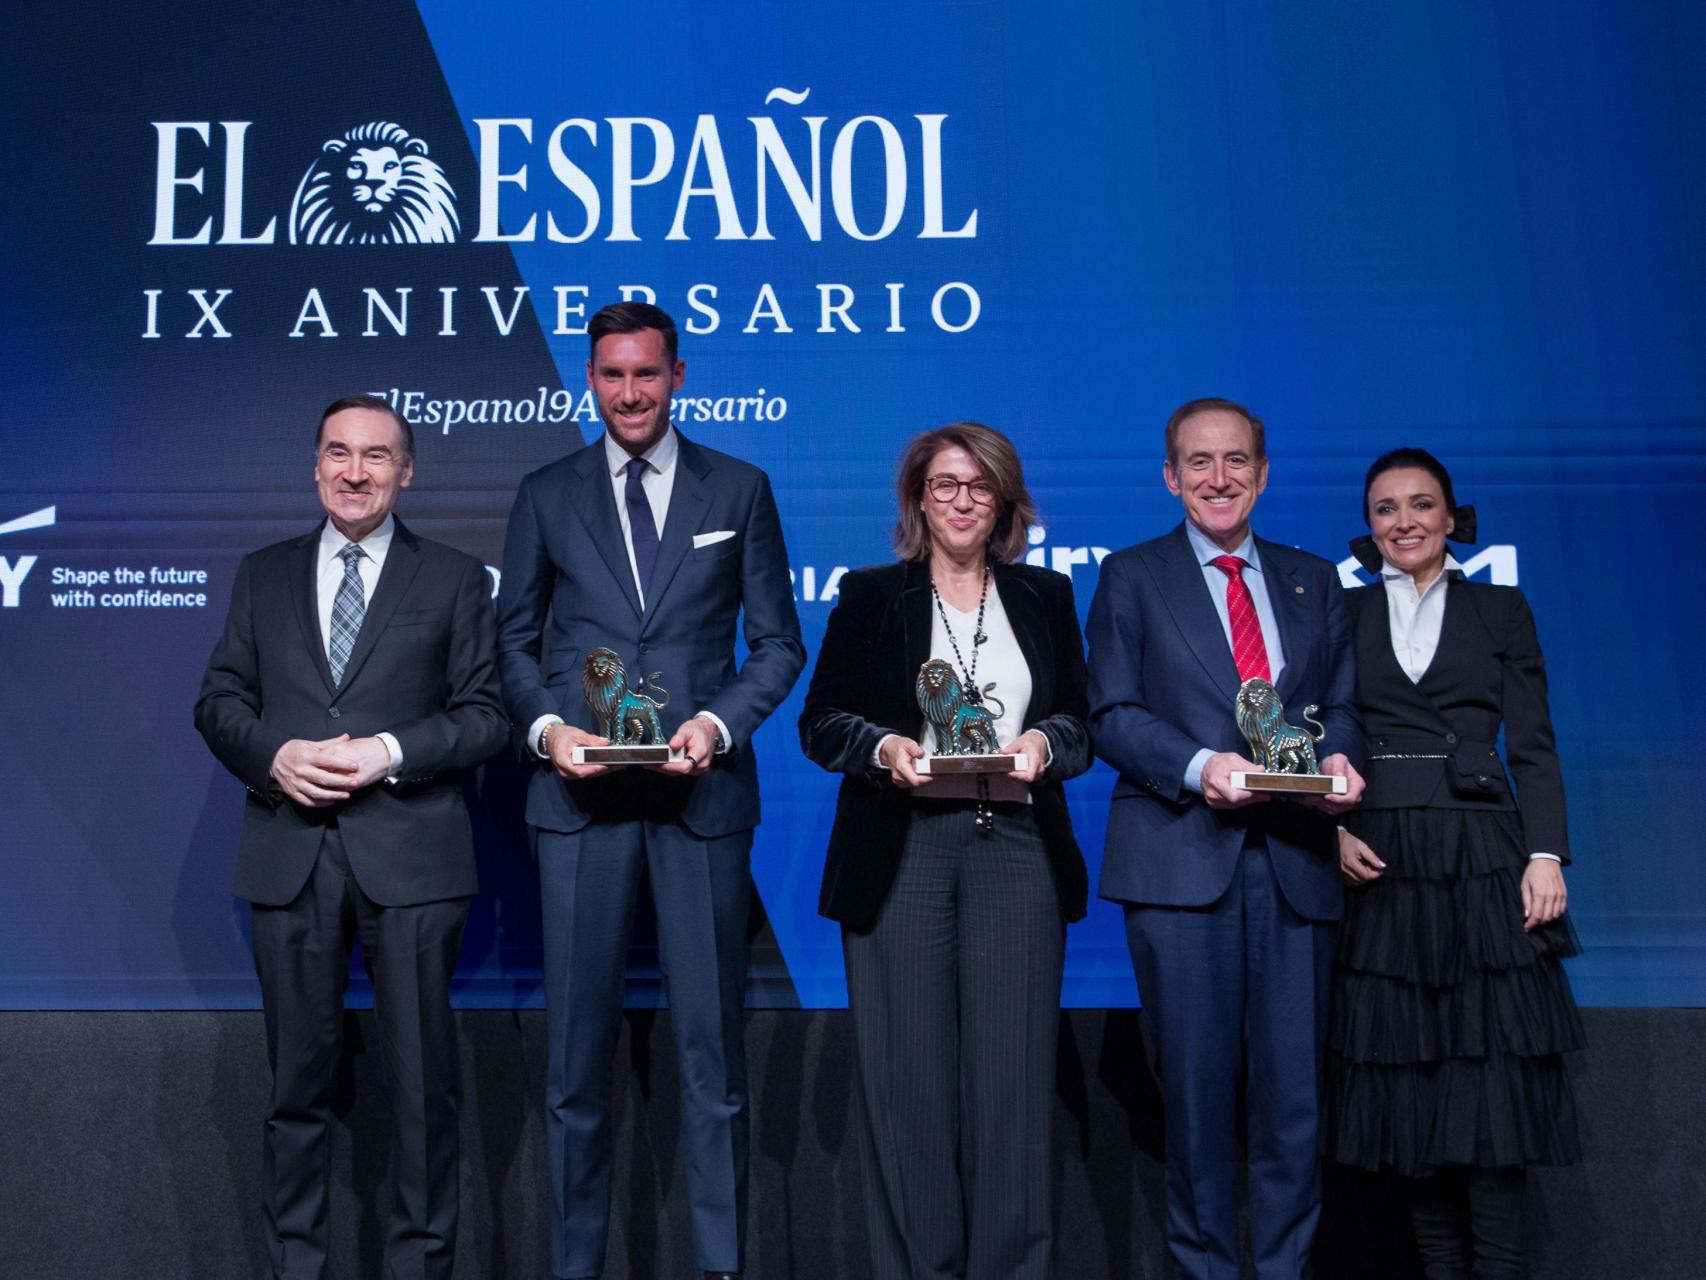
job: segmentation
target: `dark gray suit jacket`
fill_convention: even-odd
[[[353,874],[364,892],[382,906],[408,905],[473,894],[477,887],[471,828],[464,804],[461,773],[502,749],[508,735],[496,674],[495,617],[485,568],[472,556],[415,535],[399,522],[340,687],[333,686],[319,627],[315,575],[320,530],[249,554],[238,568],[224,631],[214,648],[195,709],[195,723],[214,754],[248,789],[236,873],[236,894],[260,905],[285,905],[298,894],[314,865],[326,823],[336,817]],[[277,750],[290,739],[322,740],[345,732],[355,739],[383,731],[396,736],[405,760],[398,783],[376,783],[334,807],[304,808],[284,796],[268,773]]]
[[[554,714],[583,729],[598,732],[580,686],[585,657],[602,646],[619,653],[633,683],[656,672],[669,698],[661,719],[667,734],[701,709],[717,714],[732,735],[733,750],[714,757],[708,773],[692,778],[615,776],[568,783],[523,743],[524,757],[537,766],[528,791],[526,818],[533,827],[570,833],[595,820],[612,820],[642,811],[653,820],[679,820],[698,837],[712,838],[754,828],[760,820],[758,776],[751,736],[790,691],[805,661],[779,516],[765,473],[748,463],[692,443],[678,433],[679,449],[671,498],[643,611],[639,600],[600,440],[523,478],[508,525],[500,598],[499,647],[504,699],[522,734],[542,715]],[[749,651],[737,672],[734,652],[738,620]],[[695,548],[694,536],[720,532],[733,535]]]

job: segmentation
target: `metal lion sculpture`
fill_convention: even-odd
[[[935,727],[939,750],[948,755],[994,754],[999,750],[995,720],[1005,712],[1004,703],[989,695],[993,682],[968,702],[958,675],[951,664],[942,659],[933,658],[921,665],[916,682],[916,700],[929,723]],[[993,714],[982,702],[986,698],[998,708]]]
[[[658,745],[667,742],[658,713],[668,702],[668,694],[658,682],[661,673],[655,673],[646,681],[647,687],[663,695],[662,701],[629,689],[625,666],[618,654],[607,648],[599,648],[589,653],[584,666],[581,683],[585,699],[598,721],[600,734],[616,746]]]
[[[1285,722],[1283,705],[1269,680],[1256,677],[1243,682],[1235,699],[1235,718],[1238,728],[1250,746],[1252,760],[1267,772],[1314,774],[1318,772],[1315,745],[1324,737],[1324,726],[1312,717],[1320,708],[1315,704],[1308,705],[1302,717],[1305,722],[1314,726],[1316,732],[1310,733]]]

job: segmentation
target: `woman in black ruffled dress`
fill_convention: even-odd
[[[1341,868],[1349,889],[1336,973],[1328,1065],[1330,1157],[1348,1165],[1400,1174],[1427,1280],[1522,1275],[1523,1199],[1527,1166],[1573,1163],[1581,1152],[1573,1096],[1561,1055],[1584,1044],[1580,1021],[1560,960],[1576,950],[1563,914],[1568,853],[1562,780],[1548,707],[1544,664],[1529,606],[1518,588],[1470,582],[1447,552],[1446,538],[1473,542],[1473,510],[1456,506],[1448,472],[1426,451],[1401,448],[1375,461],[1365,482],[1365,513],[1372,535],[1352,545],[1381,581],[1349,593],[1356,635],[1358,699],[1370,747],[1366,797],[1341,834]],[[1514,794],[1495,746],[1502,722]]]

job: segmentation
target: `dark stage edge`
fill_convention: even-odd
[[[0,1275],[70,1280],[264,1277],[257,1200],[260,1118],[265,1092],[264,1030],[259,1013],[84,1013],[0,1012]],[[1706,1010],[1586,1010],[1591,1048],[1575,1062],[1588,1154],[1583,1166],[1537,1172],[1529,1199],[1535,1280],[1692,1280],[1706,1273],[1706,1164],[1699,1157],[1706,1126]],[[863,1276],[867,1269],[850,1111],[850,1026],[844,1011],[763,1011],[747,1015],[754,1112],[748,1280]],[[1057,1275],[1076,1279],[1166,1276],[1156,1102],[1131,1011],[1073,1011],[1062,1018],[1057,1123]],[[542,1120],[545,1021],[539,1012],[460,1012],[464,1082],[462,1230],[455,1276],[472,1280],[548,1277],[546,1180]],[[666,1011],[627,1012],[613,1086],[620,1120],[609,1280],[694,1276],[681,1174],[676,1163],[676,1070]],[[333,1278],[377,1277],[387,1117],[372,1058],[360,1038],[369,1016],[352,1014],[344,1095],[333,1143]],[[1316,1275],[1403,1280],[1416,1275],[1403,1222],[1392,1215],[1380,1184],[1333,1171]]]

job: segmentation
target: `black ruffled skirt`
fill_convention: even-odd
[[[1581,1155],[1573,1093],[1561,1054],[1584,1046],[1583,1028],[1560,959],[1579,950],[1566,919],[1524,933],[1520,886],[1527,859],[1517,813],[1416,807],[1355,813],[1347,824],[1387,865],[1381,879],[1366,887],[1347,889],[1328,1041],[1328,1156],[1344,1164],[1420,1177],[1453,1168],[1573,1164]]]

